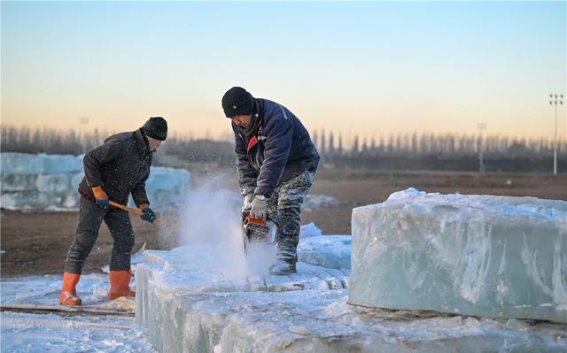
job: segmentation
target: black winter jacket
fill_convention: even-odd
[[[83,161],[85,176],[79,186],[79,191],[86,199],[95,200],[91,188],[97,186],[101,186],[111,200],[123,204],[127,203],[130,193],[138,207],[144,203],[149,204],[145,187],[145,182],[149,176],[152,159],[152,154],[149,149],[147,140],[140,128],[137,131],[120,133],[107,138],[103,145],[97,147],[85,154]]]
[[[256,99],[257,111],[260,119],[258,131],[247,137],[238,126],[232,124],[235,137],[235,150],[237,157],[237,166],[241,191],[243,195],[251,193],[270,197],[275,189],[281,182],[285,182],[307,170],[316,171],[320,157],[306,129],[297,117],[290,111],[282,105],[266,99]]]

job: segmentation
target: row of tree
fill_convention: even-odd
[[[553,141],[548,139],[520,139],[496,136],[486,137],[461,135],[403,134],[376,139],[361,139],[357,136],[353,137],[351,146],[345,147],[340,133],[336,139],[333,133],[315,132],[311,135],[322,157],[322,163],[327,166],[361,168],[439,170],[479,170],[479,157],[482,151],[485,170],[520,171],[547,171],[555,148]],[[102,143],[110,132],[96,130],[81,134],[71,130],[65,132],[53,129],[32,129],[1,126],[1,152],[12,152],[60,154],[80,154]],[[229,166],[234,164],[233,141],[218,141],[207,139],[183,138],[172,135],[156,155],[156,164],[161,165],[185,167],[193,163],[209,163],[213,165]],[[560,172],[567,169],[567,143],[561,140],[557,145]]]
[[[386,137],[372,138],[361,138],[357,135],[354,136],[349,147],[344,147],[341,133],[335,138],[335,133],[322,131],[313,133],[313,139],[320,152],[328,157],[342,156],[347,155],[353,156],[362,155],[376,156],[381,155],[409,155],[413,156],[428,155],[451,155],[464,156],[477,154],[481,151],[488,155],[530,157],[547,155],[554,150],[555,145],[553,139],[542,139],[514,138],[502,136],[494,136],[443,134],[436,135],[427,133],[422,134],[416,133],[391,135]],[[561,140],[556,142],[559,153],[567,151],[567,141]]]

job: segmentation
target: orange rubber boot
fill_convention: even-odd
[[[70,306],[74,306],[81,305],[81,300],[76,294],[76,286],[80,278],[80,274],[74,273],[65,272],[63,278],[63,286],[60,294],[59,301],[60,304]]]
[[[129,289],[129,285],[131,274],[131,270],[125,270],[121,271],[109,271],[110,289],[108,295],[108,300],[113,300],[117,298],[122,296],[131,297],[135,297],[135,292]]]

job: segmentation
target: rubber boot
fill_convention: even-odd
[[[110,289],[108,294],[108,298],[110,301],[123,296],[130,297],[135,297],[135,292],[129,289],[129,285],[131,274],[131,270],[125,270],[121,271],[109,271]]]
[[[82,301],[76,294],[76,286],[80,278],[80,274],[74,273],[65,272],[63,278],[63,286],[60,294],[59,301],[60,304],[70,306],[74,306],[81,305]]]

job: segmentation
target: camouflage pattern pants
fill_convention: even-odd
[[[301,174],[287,181],[280,184],[275,190],[273,194],[267,203],[268,212],[277,225],[278,229],[276,240],[278,249],[278,258],[291,264],[297,263],[297,247],[299,240],[300,227],[301,223],[300,212],[301,205],[303,201],[314,181],[315,175],[315,171],[306,171]]]
[[[85,199],[81,196],[80,206],[79,221],[75,237],[73,242],[69,249],[65,265],[65,272],[76,273],[81,273],[84,263],[97,239],[101,223],[104,221],[109,228],[113,241],[113,246],[110,265],[110,271],[130,270],[131,253],[134,243],[134,234],[128,213],[122,210],[114,209],[105,210],[99,207],[93,202]]]

